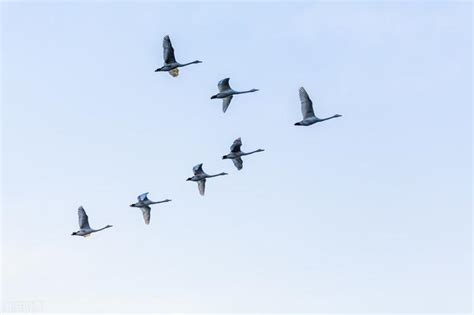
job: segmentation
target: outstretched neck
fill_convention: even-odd
[[[223,172],[218,174],[212,175],[207,176],[209,177],[215,177],[225,175],[229,175],[227,173]]]
[[[252,89],[250,90],[242,91],[238,91],[234,94],[241,94],[250,93],[258,91],[258,89]]]
[[[336,114],[335,115],[322,119],[319,121],[323,121],[335,118],[341,117],[343,115]]]
[[[197,60],[187,63],[181,65],[181,66],[185,66],[193,64],[202,63],[202,61],[198,60]]]
[[[260,152],[261,152],[265,151],[262,149],[259,149],[245,153],[241,154],[244,155],[248,155]]]
[[[152,204],[156,204],[163,203],[171,201],[172,200],[166,199],[161,201],[152,202]]]
[[[96,232],[99,231],[112,227],[112,225],[108,225],[100,229],[96,230]]]

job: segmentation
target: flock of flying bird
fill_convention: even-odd
[[[154,71],[157,72],[168,72],[171,76],[176,77],[179,75],[179,68],[194,64],[202,63],[202,61],[198,60],[182,64],[176,61],[173,47],[167,34],[163,40],[163,49],[164,65]],[[298,126],[307,126],[333,118],[342,117],[338,114],[325,118],[318,118],[314,113],[312,101],[304,88],[300,86],[299,95],[303,119],[293,125]],[[229,86],[229,77],[218,82],[218,88],[219,92],[211,97],[211,99],[223,99],[222,108],[224,113],[226,112],[234,95],[257,92],[259,89],[252,89],[244,91],[236,91]],[[244,167],[242,157],[248,155],[264,151],[260,149],[246,153],[241,151],[242,141],[238,137],[233,143],[230,148],[230,153],[222,157],[222,159],[231,159],[237,169],[240,170]],[[138,196],[138,202],[131,204],[130,207],[140,208],[146,225],[150,223],[151,205],[168,202],[172,201],[169,198],[161,201],[153,201],[148,198],[148,193],[144,193]],[[187,181],[192,181],[197,182],[200,195],[204,196],[206,180],[209,178],[221,176],[229,174],[224,172],[213,175],[205,173],[201,163],[193,167],[194,176],[187,178]],[[112,227],[112,225],[108,225],[100,229],[93,229],[90,227],[88,217],[83,207],[81,205],[78,210],[79,222],[79,226],[80,230],[71,234],[73,235],[86,237],[96,232]]]

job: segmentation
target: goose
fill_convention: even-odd
[[[150,223],[150,219],[151,209],[150,205],[168,202],[172,201],[169,199],[167,199],[160,201],[155,202],[150,200],[147,196],[149,193],[147,192],[142,194],[137,197],[138,201],[139,202],[130,205],[130,207],[134,207],[139,208],[142,210],[144,220],[147,225]]]
[[[250,93],[258,91],[258,89],[253,89],[245,91],[236,91],[231,88],[229,84],[229,82],[230,78],[226,78],[218,82],[218,87],[219,91],[220,92],[215,95],[211,96],[211,99],[217,99],[215,98],[223,99],[223,112],[225,113],[228,108],[233,97],[233,95],[248,93]]]
[[[246,153],[241,151],[242,142],[240,137],[235,140],[234,141],[230,148],[231,152],[228,154],[223,156],[222,159],[231,159],[237,169],[237,170],[241,170],[243,167],[243,162],[241,158],[241,157],[259,152],[263,152],[264,150],[263,149],[259,149],[249,152]]]
[[[167,71],[171,76],[176,77],[179,75],[179,67],[187,66],[193,64],[202,63],[202,61],[198,60],[193,61],[188,63],[182,64],[176,61],[174,53],[174,49],[171,43],[170,39],[168,35],[166,35],[163,40],[163,49],[164,65],[161,67],[155,70],[155,72],[163,71]]]
[[[95,230],[90,227],[88,217],[83,207],[81,205],[78,209],[79,225],[80,230],[76,232],[73,232],[71,235],[87,237],[96,232],[112,227],[112,225],[108,225],[100,229]]]
[[[205,192],[205,187],[206,179],[209,178],[225,175],[229,175],[228,174],[224,172],[217,174],[213,175],[209,175],[204,172],[202,167],[202,163],[199,164],[193,167],[193,171],[194,175],[195,176],[187,178],[186,181],[193,181],[198,183],[198,188],[201,196],[204,196]]]
[[[299,94],[301,105],[301,109],[303,117],[303,120],[294,124],[294,125],[299,126],[308,126],[318,122],[320,122],[334,118],[340,117],[343,115],[336,114],[330,117],[325,118],[321,119],[315,116],[312,102],[303,86],[299,90]]]

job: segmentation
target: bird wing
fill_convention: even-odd
[[[301,105],[302,114],[304,119],[311,117],[315,117],[313,106],[312,102],[303,86],[299,88],[299,94]]]
[[[240,170],[243,168],[243,161],[239,156],[238,158],[232,159],[232,161],[237,169]]]
[[[166,35],[163,40],[163,56],[165,64],[177,63],[176,62],[174,53],[174,49],[171,43],[170,39],[168,35]]]
[[[142,211],[143,216],[145,223],[146,224],[148,225],[150,223],[151,209],[149,206],[145,206],[140,208]]]
[[[81,205],[78,209],[78,211],[79,225],[80,229],[90,229],[88,218],[88,217],[83,207]]]
[[[233,97],[231,94],[230,96],[228,96],[224,98],[223,99],[223,112],[225,113],[229,106]]]
[[[142,202],[148,200],[147,194],[148,195],[149,193],[147,192],[145,193],[144,193],[138,196],[137,198],[139,202]]]
[[[230,87],[229,82],[230,78],[226,78],[218,82],[218,86],[219,92],[222,92],[230,89]]]
[[[205,187],[206,179],[201,179],[203,180],[198,181],[198,187],[200,195],[204,196],[205,192]]]
[[[231,152],[240,152],[242,143],[241,139],[240,137],[235,140],[234,141],[230,148]]]
[[[193,167],[193,171],[194,175],[197,175],[204,174],[204,172],[202,168],[202,165],[204,164],[201,163]]]

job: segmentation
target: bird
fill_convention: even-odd
[[[87,237],[89,236],[93,233],[112,227],[112,225],[108,225],[100,229],[95,230],[90,227],[87,214],[82,206],[81,205],[78,209],[79,225],[80,230],[76,232],[74,232],[70,235]]]
[[[303,120],[294,124],[296,126],[308,126],[318,122],[320,122],[334,118],[341,117],[342,117],[342,115],[336,114],[330,117],[325,118],[321,119],[315,116],[313,108],[313,104],[306,91],[304,87],[300,87],[299,90],[299,94],[301,105],[301,109],[303,117]]]
[[[139,208],[142,210],[144,220],[147,225],[150,223],[150,215],[151,209],[150,205],[168,202],[172,201],[169,199],[167,199],[160,201],[155,202],[150,200],[147,196],[149,193],[147,192],[142,194],[137,197],[138,201],[139,202],[130,205],[130,207],[134,207]]]
[[[224,172],[217,174],[213,175],[209,175],[204,172],[202,167],[202,163],[199,164],[193,167],[193,170],[194,176],[187,178],[186,181],[193,181],[198,183],[198,188],[201,196],[204,196],[205,192],[205,187],[206,179],[209,178],[225,175],[229,175],[228,174]]]
[[[259,149],[249,152],[246,153],[241,151],[242,142],[240,137],[235,140],[234,141],[230,148],[231,152],[228,154],[223,156],[222,159],[231,159],[237,169],[237,170],[241,170],[243,167],[243,162],[241,158],[243,156],[248,155],[259,152],[263,152],[264,150],[263,149]]]
[[[223,99],[223,112],[225,113],[227,110],[234,95],[255,92],[260,90],[256,89],[253,89],[245,91],[236,91],[231,88],[229,84],[229,82],[230,78],[225,78],[218,82],[218,85],[219,93],[215,94],[216,95],[211,96],[211,99],[217,99],[215,98]]]
[[[171,43],[170,39],[168,35],[166,35],[163,40],[163,49],[164,65],[161,67],[155,70],[155,72],[163,71],[167,71],[171,76],[176,77],[179,75],[179,67],[182,67],[193,64],[202,63],[202,61],[198,60],[193,61],[188,63],[182,64],[176,61],[174,53],[174,49]]]

